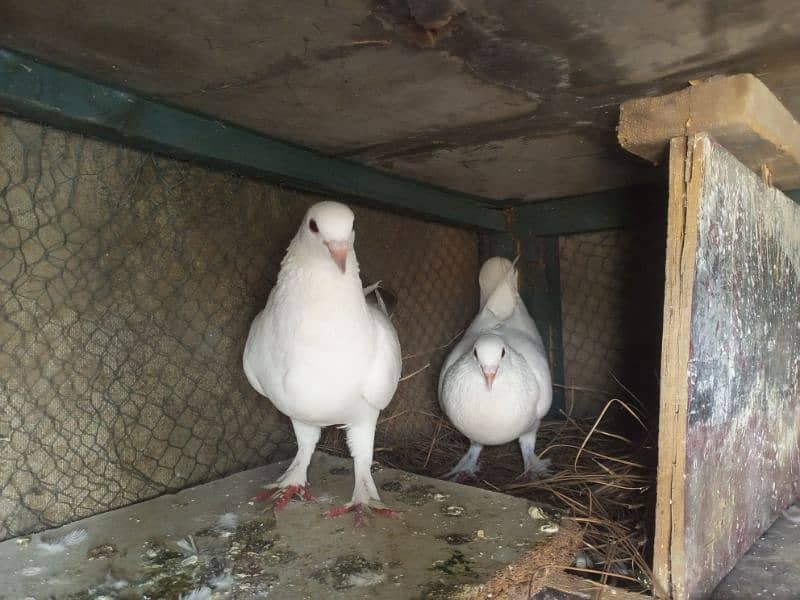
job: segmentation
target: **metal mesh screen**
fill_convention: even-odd
[[[611,394],[620,393],[620,382],[634,392],[649,407],[657,411],[657,402],[663,302],[666,224],[661,222],[654,222],[639,228],[564,236],[560,240],[560,257],[564,354],[567,407],[571,404],[575,414],[582,415],[598,412]]]
[[[241,354],[250,320],[263,305],[275,279],[283,252],[312,198],[228,173],[214,171],[9,118],[0,118],[0,539],[63,523],[290,455],[294,445],[288,422],[250,388],[241,370]],[[400,297],[395,320],[406,353],[445,343],[470,318],[476,302],[477,238],[470,232],[371,210],[357,209],[357,249],[365,279],[382,278]],[[404,383],[388,413],[402,416],[383,423],[384,438],[415,429],[414,415],[433,407],[437,368],[430,368]]]
[[[398,294],[398,305],[392,320],[398,331],[404,356],[403,374],[410,377],[401,382],[392,403],[383,413],[377,439],[388,444],[399,443],[412,437],[429,436],[434,424],[429,414],[439,412],[436,395],[439,370],[448,350],[442,347],[472,320],[478,308],[478,235],[461,229],[405,219],[402,227],[397,227],[398,217],[384,213],[356,209],[357,218],[367,213],[371,216],[370,225],[380,229],[380,235],[364,235],[362,227],[357,247],[364,280],[380,279]]]

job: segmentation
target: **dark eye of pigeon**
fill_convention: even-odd
[[[316,221],[314,219],[310,219],[309,224],[309,229],[314,233],[318,233],[319,231]]]
[[[504,357],[506,353],[505,348],[503,348],[501,352],[501,358],[503,358]]]
[[[478,349],[474,349],[473,352],[474,355],[476,359],[478,359],[477,350]]]

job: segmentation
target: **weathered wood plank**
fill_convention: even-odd
[[[669,581],[674,598],[705,598],[800,489],[800,303],[800,206],[768,185],[707,136],[701,134],[692,141],[686,198],[670,195],[670,215],[676,230],[669,243],[668,292],[665,304],[665,353],[662,376],[662,430],[659,469],[659,499],[657,551],[659,584],[665,584],[664,551],[667,500],[671,505],[669,541]],[[671,495],[664,496],[668,478],[671,482]],[[683,236],[677,229],[683,212]]]
[[[654,589],[658,597],[667,598],[671,591],[673,512],[673,489],[678,462],[683,460],[678,451],[680,425],[685,419],[686,390],[685,375],[688,362],[688,348],[681,342],[688,338],[688,327],[690,303],[692,269],[684,268],[684,253],[690,253],[688,264],[693,265],[693,248],[686,248],[686,171],[687,139],[680,136],[670,143],[668,226],[667,233],[666,272],[662,348],[662,369],[660,391],[660,406],[656,513],[654,547]]]
[[[267,137],[253,131],[188,111],[54,67],[0,47],[0,110],[60,127],[185,159],[192,159],[214,167],[230,168],[249,175],[261,177],[303,190],[355,201],[366,201],[444,221],[478,229],[504,231],[506,226],[504,215],[486,199],[396,176],[352,162],[323,155],[308,149]]]
[[[777,186],[783,189],[794,189],[800,186],[800,125],[788,110],[763,83],[750,73],[730,76],[717,76],[671,94],[656,97],[632,99],[621,104],[618,138],[621,145],[632,153],[657,163],[664,155],[670,139],[702,132],[709,133],[743,163],[755,172],[760,172],[762,166],[768,167]]]

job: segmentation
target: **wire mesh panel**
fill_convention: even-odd
[[[648,406],[657,409],[657,399],[664,277],[665,227],[664,222],[654,222],[637,228],[564,236],[560,239],[560,253],[565,379],[567,387],[567,407],[572,402],[576,415],[597,412],[610,395],[620,391],[620,383],[634,391]]]
[[[429,435],[434,424],[430,415],[439,411],[436,395],[439,370],[448,349],[443,347],[466,327],[474,316],[478,305],[478,236],[462,229],[407,219],[400,221],[395,215],[356,208],[357,219],[376,231],[374,235],[365,231],[362,224],[356,244],[364,282],[379,279],[398,294],[398,305],[392,320],[398,330],[404,358],[403,365],[404,378],[390,406],[384,411],[377,436],[380,441],[389,444],[399,443],[410,438]]]
[[[292,454],[294,442],[288,422],[250,388],[241,369],[241,353],[249,325],[274,284],[282,255],[312,197],[223,172],[217,172],[9,118],[0,120],[0,539],[59,524]],[[469,232],[367,209],[357,209],[357,249],[365,279],[382,279],[400,298],[394,320],[406,351],[423,350],[446,342],[469,318],[476,302],[477,238]],[[402,384],[389,414],[404,415],[433,407],[436,369],[431,368]],[[394,435],[387,420],[383,433]]]

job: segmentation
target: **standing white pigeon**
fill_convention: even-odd
[[[381,307],[366,302],[354,249],[354,215],[350,207],[327,200],[309,208],[283,259],[277,281],[264,308],[253,321],[245,347],[243,361],[244,371],[251,385],[291,419],[298,444],[297,454],[287,470],[261,498],[274,497],[276,509],[283,508],[295,494],[307,500],[313,499],[308,490],[307,470],[323,426],[342,425],[347,429],[347,443],[354,461],[355,486],[351,502],[328,513],[330,517],[357,510],[357,522],[367,507],[387,515],[393,513],[382,504],[371,474],[375,428],[380,411],[388,405],[397,387],[401,370],[401,351],[396,331]]]
[[[523,458],[525,474],[538,477],[548,475],[549,459],[539,459],[534,451],[537,431],[541,421],[550,408],[552,397],[551,378],[542,339],[519,294],[516,268],[505,258],[495,257],[484,262],[479,275],[480,297],[480,311],[445,361],[439,378],[439,400],[442,408],[455,427],[472,442],[469,450],[445,477],[452,478],[472,477],[477,473],[479,455],[484,445],[501,445],[518,438]]]

